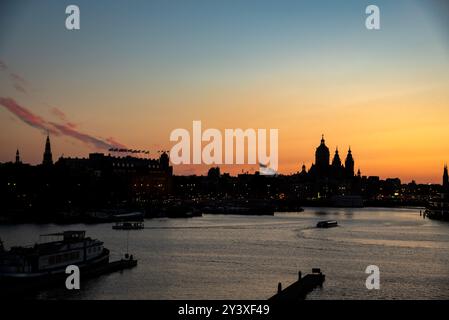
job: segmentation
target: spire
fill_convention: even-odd
[[[443,187],[445,191],[445,192],[449,191],[449,180],[448,169],[447,164],[444,165],[443,178]]]
[[[335,154],[332,161],[332,166],[336,167],[340,167],[341,165],[341,160],[339,156],[338,147],[336,147]]]
[[[43,157],[43,165],[52,165],[53,163],[52,157],[51,146],[50,142],[49,133],[47,133],[47,137],[45,145],[45,149]]]
[[[16,152],[15,162],[16,164],[20,164],[21,163],[20,158],[20,154],[18,148]]]
[[[320,145],[317,148],[315,154],[315,165],[319,168],[323,170],[327,170],[328,165],[329,167],[330,153],[328,148],[325,144],[324,135],[323,133]]]
[[[345,160],[345,165],[346,173],[348,177],[353,177],[354,175],[354,160],[352,154],[351,148],[349,145],[348,153]]]

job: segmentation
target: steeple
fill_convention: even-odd
[[[340,167],[341,165],[341,160],[339,156],[338,150],[338,146],[335,151],[335,152],[332,162],[332,166],[336,167]]]
[[[167,152],[164,151],[161,155],[159,161],[160,161],[160,165],[162,169],[168,169],[169,165],[169,157],[167,153]]]
[[[15,164],[19,164],[21,163],[20,158],[20,154],[18,149],[17,148],[15,160]]]
[[[354,175],[354,158],[353,160],[352,154],[351,147],[349,147],[347,156],[345,160],[345,167],[346,173],[348,177],[353,177]]]
[[[328,147],[325,144],[324,135],[322,135],[322,137],[320,145],[316,148],[315,157],[315,164],[318,170],[327,170],[327,169],[329,165],[330,155]]]
[[[448,169],[447,164],[444,165],[443,180],[443,186],[444,192],[448,192],[449,190],[449,180]]]
[[[43,156],[43,160],[42,164],[47,166],[53,164],[51,148],[50,140],[49,135],[48,133],[47,136],[45,147],[45,150]]]

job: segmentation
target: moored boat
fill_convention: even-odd
[[[443,198],[439,200],[430,201],[427,206],[425,211],[424,212],[424,217],[427,217],[431,219],[449,221],[449,202]]]
[[[47,234],[40,237],[43,241],[32,246],[22,247],[11,247],[8,251],[2,247],[0,251],[0,288],[18,284],[32,284],[36,282],[43,282],[61,278],[66,276],[65,271],[67,266],[71,265],[75,265],[82,269],[88,269],[97,267],[109,263],[109,250],[103,247],[103,242],[85,236],[85,231],[66,231],[62,233]]]
[[[447,166],[445,164],[443,174],[443,180],[441,192],[440,196],[433,199],[429,201],[423,216],[432,219],[449,221],[449,175]]]
[[[113,229],[118,230],[135,230],[144,229],[144,223],[142,222],[116,222],[115,225],[112,226]]]

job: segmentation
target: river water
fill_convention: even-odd
[[[119,258],[128,249],[140,261],[136,268],[103,276],[82,283],[81,290],[54,289],[42,292],[35,297],[41,299],[266,299],[276,292],[278,282],[282,282],[284,287],[297,279],[298,270],[308,274],[314,266],[319,268],[327,275],[323,287],[308,295],[307,299],[449,299],[449,223],[423,219],[419,214],[419,209],[364,208],[360,209],[308,208],[302,213],[279,213],[274,216],[250,216],[210,215],[189,219],[161,219],[145,220],[145,230],[124,231],[112,230],[111,224],[83,225],[0,225],[0,236],[6,246],[31,244],[38,241],[40,234],[70,230],[87,230],[87,235],[102,240],[111,251],[111,259]],[[377,265],[380,270],[380,290],[368,290],[365,285],[366,277],[365,270],[368,265]],[[318,220],[336,219],[339,223],[339,227],[327,229],[314,228]]]

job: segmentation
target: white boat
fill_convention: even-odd
[[[7,251],[1,245],[0,250],[0,285],[8,285],[16,283],[28,283],[37,280],[51,280],[65,275],[65,270],[68,265],[76,265],[81,269],[95,267],[109,262],[109,250],[103,247],[103,242],[85,236],[85,231],[66,231],[62,233],[47,234],[40,237],[45,241],[26,247],[13,247]]]

